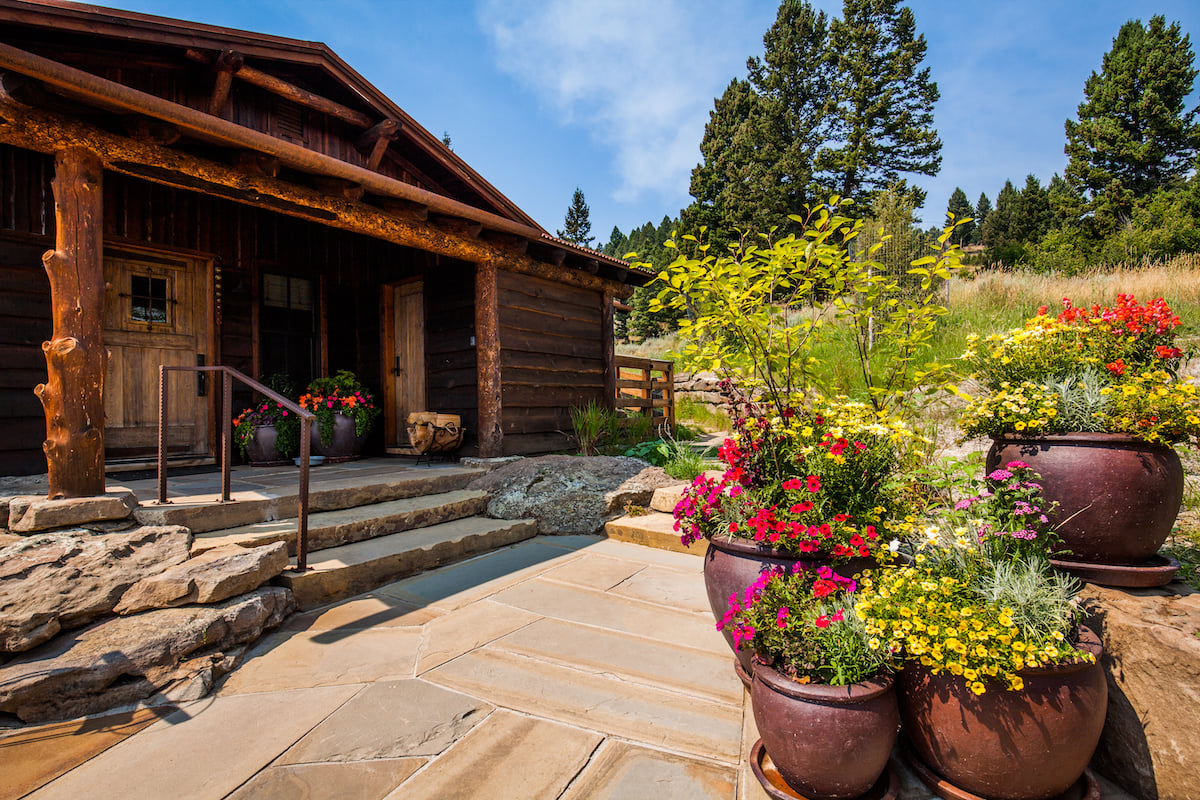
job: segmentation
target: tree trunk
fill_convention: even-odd
[[[475,334],[478,380],[477,388],[478,410],[478,448],[480,457],[495,457],[503,455],[502,400],[497,279],[497,264],[491,260],[477,264],[475,279]]]
[[[55,200],[56,246],[42,257],[50,282],[53,325],[52,339],[42,345],[47,361],[48,381],[34,388],[45,409],[47,434],[43,449],[47,458],[50,499],[102,495],[105,491],[104,460],[104,413],[103,386],[108,354],[102,343],[102,316],[104,289],[102,254],[102,167],[99,157],[83,148],[69,148],[57,153],[52,187]]]

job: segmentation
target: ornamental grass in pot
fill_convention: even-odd
[[[905,424],[872,411],[867,405],[836,397],[771,416],[744,402],[738,406],[734,434],[720,448],[719,457],[727,468],[719,480],[701,475],[687,488],[674,511],[676,529],[687,546],[705,538],[708,543],[704,569],[707,594],[715,619],[722,620],[732,598],[743,595],[766,569],[797,564],[810,569],[828,565],[847,578],[890,557],[886,543],[894,538],[898,496],[894,482],[913,434]],[[751,653],[735,649],[744,682],[748,680]],[[732,636],[726,631],[726,641],[734,648]]]
[[[755,744],[751,761],[754,772],[771,797],[790,797],[786,789],[812,800],[837,800],[860,797],[870,791],[877,797],[895,797],[896,781],[887,764],[899,730],[900,716],[886,649],[870,646],[868,631],[853,611],[855,580],[840,576],[827,566],[815,570],[776,567],[760,576],[742,602],[733,601],[723,622],[741,648],[756,652],[751,695],[754,717],[761,739]]]
[[[1184,484],[1182,467],[1172,445],[1200,439],[1200,385],[1178,373],[1186,355],[1174,342],[1179,319],[1161,297],[1143,305],[1130,295],[1121,294],[1113,307],[1076,308],[1067,298],[1059,315],[1049,315],[1045,306],[1021,328],[982,339],[972,336],[963,359],[981,390],[970,401],[959,423],[966,436],[989,435],[993,441],[986,468],[1016,459],[1029,463],[1041,475],[1047,498],[1058,505],[1050,517],[1060,536],[1055,558],[1089,571],[1081,573],[1090,580],[1125,585],[1158,585],[1169,580],[1174,569],[1164,571],[1155,554],[1169,534],[1180,507]],[[1139,579],[1137,570],[1115,569],[1128,566],[1150,570]]]
[[[1099,664],[1100,644],[1092,632],[1079,626],[1079,609],[1071,602],[1077,587],[1075,580],[1053,569],[1047,556],[1052,538],[1042,508],[1041,490],[1026,464],[1012,461],[954,498],[953,504],[932,511],[925,527],[904,551],[908,563],[863,579],[855,609],[876,648],[902,653],[905,659],[898,690],[905,735],[917,774],[933,788],[948,785],[962,797],[984,797],[993,800],[1041,800],[1057,796],[1081,781],[1100,736],[1106,714],[1107,684]]]

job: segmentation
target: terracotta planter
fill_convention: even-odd
[[[333,435],[329,443],[322,442],[319,425],[314,421],[311,430],[310,442],[311,454],[324,456],[328,463],[344,462],[359,458],[366,440],[367,436],[356,436],[354,419],[341,413],[336,413],[334,419]]]
[[[775,567],[791,568],[800,560],[806,567],[814,570],[831,563],[828,559],[817,556],[807,556],[803,559],[750,540],[715,537],[709,540],[703,571],[707,595],[715,620],[720,623],[728,609],[730,596],[736,593],[740,597],[759,577],[761,573]],[[836,573],[848,577],[878,565],[873,559],[859,558],[833,568]],[[734,645],[732,635],[727,629],[721,632],[747,677],[750,672],[753,653],[747,649],[738,652]]]
[[[847,686],[797,683],[756,659],[753,674],[752,705],[755,721],[767,754],[786,783],[801,796],[813,800],[836,800],[859,797],[876,785],[886,768],[900,725],[900,715],[892,676],[885,675]]]
[[[964,679],[947,673],[936,675],[918,664],[906,667],[900,676],[899,697],[905,737],[926,768],[964,792],[996,800],[1044,800],[1062,794],[1079,781],[1097,745],[1104,724],[1107,702],[1107,681],[1099,662],[1102,651],[1099,639],[1088,628],[1081,628],[1078,648],[1096,656],[1096,662],[1022,670],[1023,690],[1013,692],[994,684],[982,695],[973,695]]]
[[[247,459],[251,466],[270,466],[285,465],[291,462],[289,457],[276,448],[277,432],[274,425],[255,426],[253,438],[246,446]]]
[[[1040,475],[1046,499],[1060,504],[1050,517],[1061,539],[1057,555],[1067,560],[1099,564],[1140,565],[1153,558],[1170,533],[1183,498],[1184,476],[1179,457],[1170,446],[1149,444],[1124,434],[1072,433],[1052,435],[996,437],[986,459],[987,472],[1011,461],[1023,461]]]

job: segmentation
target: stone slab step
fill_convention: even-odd
[[[485,491],[463,490],[388,501],[350,508],[310,514],[308,522],[309,552],[318,551],[368,539],[481,514],[487,507],[488,495]],[[191,550],[192,556],[223,545],[234,544],[244,547],[255,547],[278,541],[287,541],[289,555],[296,555],[297,519],[293,517],[201,533],[195,536]]]
[[[364,592],[397,579],[534,537],[538,533],[536,520],[496,520],[479,517],[470,517],[323,550],[311,555],[306,572],[288,571],[276,578],[275,583],[292,588],[298,608],[302,610]]]
[[[674,521],[673,515],[665,513],[651,512],[641,515],[620,517],[605,524],[605,533],[608,538],[663,550],[701,555],[707,550],[702,543],[693,544],[690,548],[680,542],[680,534],[673,529]]]
[[[199,503],[174,502],[164,505],[142,504],[133,514],[142,525],[184,525],[195,533],[213,531],[267,521],[297,517],[298,487],[292,487],[288,490],[269,493],[234,493],[234,503],[207,502]],[[486,471],[467,467],[447,467],[364,482],[361,477],[349,477],[344,480],[327,481],[311,487],[309,502],[310,514],[462,489]]]

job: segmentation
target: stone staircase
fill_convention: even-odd
[[[140,506],[134,514],[143,525],[183,525],[193,530],[192,556],[231,543],[247,548],[286,541],[292,567],[273,581],[293,590],[298,609],[313,608],[410,575],[533,537],[538,532],[535,520],[495,520],[482,517],[488,501],[488,493],[466,489],[467,484],[484,473],[480,469],[455,466],[428,469],[414,468],[364,479],[357,477],[314,483],[310,490],[308,567],[302,574],[296,570],[297,490],[258,497],[235,494],[234,503],[185,503]]]

